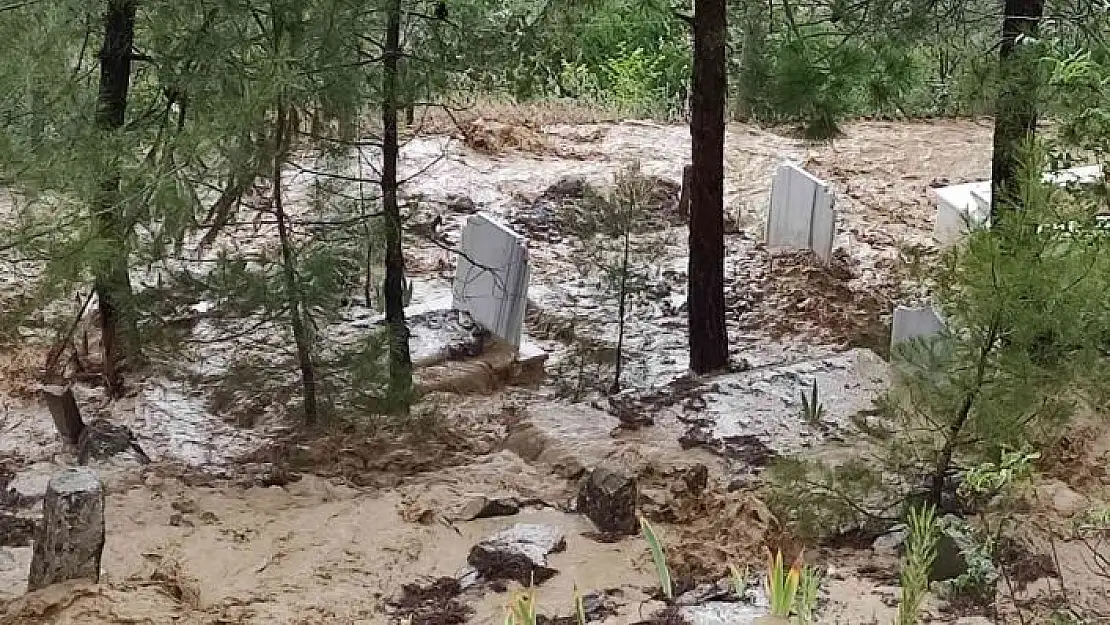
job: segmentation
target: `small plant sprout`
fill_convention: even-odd
[[[506,615],[504,621],[504,625],[537,625],[536,591],[534,587],[530,587],[514,592],[506,609]]]
[[[939,534],[935,510],[931,505],[911,508],[907,521],[909,534],[906,545],[906,550],[901,562],[901,585],[902,589],[897,618],[897,625],[917,625],[921,605],[925,594],[928,589],[928,576],[936,555],[935,549]]]
[[[649,546],[656,569],[662,591],[667,600],[674,600],[673,585],[665,554],[661,543],[647,519],[641,516],[640,521],[642,534]]]
[[[578,588],[577,584],[575,583],[572,589],[575,614],[578,625],[587,625],[587,620],[584,599]]]
[[[800,582],[795,605],[795,610],[799,625],[808,625],[813,622],[813,618],[815,614],[823,575],[813,567],[806,565],[801,569]]]
[[[819,392],[816,378],[812,383],[810,392],[808,398],[805,391],[801,391],[802,413],[803,419],[808,423],[814,425],[818,425],[822,422],[825,412],[824,406],[819,400]]]
[[[771,617],[789,618],[797,596],[802,570],[802,562],[800,552],[788,571],[785,567],[781,550],[774,554],[768,550],[767,592],[770,603]]]
[[[738,599],[743,600],[746,594],[748,583],[748,575],[749,571],[747,565],[742,571],[735,566],[735,564],[730,563],[729,567],[731,584],[734,592]]]

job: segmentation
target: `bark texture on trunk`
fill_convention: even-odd
[[[291,122],[283,105],[279,105],[276,123],[275,146],[272,167],[273,199],[272,203],[278,230],[283,263],[283,272],[290,318],[302,381],[305,418],[307,426],[314,426],[318,421],[318,412],[315,371],[310,340],[304,316],[305,309],[299,286],[296,269],[296,262],[284,211],[282,181],[282,166],[288,145],[287,130]]]
[[[68,580],[85,579],[95,582],[99,581],[101,557],[105,541],[104,494],[98,474],[90,469],[83,467],[64,470],[50,479],[43,503],[43,520],[36,533],[27,590],[33,591]]]
[[[136,313],[129,274],[128,247],[129,226],[120,203],[120,175],[111,167],[101,185],[101,196],[96,200],[94,217],[99,237],[106,245],[106,257],[96,264],[94,286],[99,305],[105,380],[112,395],[118,396],[122,391],[122,371],[127,361],[137,359],[140,348]],[[100,73],[96,122],[98,128],[107,134],[118,131],[124,126],[128,101],[137,2],[133,0],[109,0],[104,20],[104,37],[100,53]]]
[[[1037,73],[1030,55],[1024,51],[1018,40],[1021,36],[1035,37],[1044,8],[1044,0],[1006,0],[1002,28],[1002,37],[999,52],[999,64],[1001,83],[997,101],[993,142],[991,219],[996,224],[1006,204],[1013,205],[1015,192],[1018,185],[1020,149],[1024,143],[1034,137],[1037,120],[1036,102],[1038,86]]]
[[[694,42],[694,60],[691,115],[692,161],[690,212],[688,310],[689,314],[690,368],[697,373],[706,373],[726,366],[728,359],[728,341],[725,321],[724,274],[723,158],[725,126],[726,68],[726,0],[696,0],[693,22]]]
[[[412,367],[409,349],[409,335],[404,312],[404,261],[402,249],[402,228],[398,200],[397,162],[398,158],[398,81],[400,49],[401,0],[390,0],[388,4],[387,24],[383,65],[383,96],[382,109],[383,131],[383,159],[381,180],[383,211],[386,223],[385,279],[383,291],[390,338],[390,362],[389,370],[391,399],[406,405],[412,389]]]

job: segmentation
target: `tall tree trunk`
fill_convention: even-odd
[[[284,105],[279,104],[277,114],[272,167],[272,206],[277,224],[282,256],[284,277],[287,301],[302,380],[305,418],[306,424],[311,427],[318,423],[318,412],[314,363],[312,359],[311,343],[304,318],[305,310],[296,273],[296,263],[284,212],[282,167],[287,147],[287,132],[290,120]]]
[[[692,151],[692,187],[690,196],[688,313],[689,317],[690,368],[697,373],[705,373],[727,366],[728,342],[725,320],[724,277],[723,154],[724,150],[726,81],[726,0],[696,0],[693,22],[694,44],[691,123]]]
[[[1003,207],[1012,202],[1019,182],[1018,158],[1021,145],[1034,137],[1037,118],[1036,102],[1038,86],[1037,73],[1032,56],[1018,41],[1021,36],[1035,37],[1044,8],[1044,0],[1005,0],[1002,34],[999,56],[1000,90],[997,97],[993,144],[991,217],[994,224],[1002,215]]]
[[[386,223],[386,241],[384,294],[387,323],[390,335],[390,399],[398,402],[402,410],[407,404],[412,390],[412,367],[409,349],[409,335],[404,312],[404,260],[402,250],[402,227],[397,194],[398,190],[397,172],[398,150],[397,121],[398,107],[398,76],[400,51],[400,34],[401,0],[389,0],[383,67],[382,111],[383,127],[383,159],[381,179],[383,211]]]
[[[105,378],[110,393],[117,397],[122,391],[122,370],[128,361],[134,362],[140,355],[137,315],[129,275],[128,226],[120,201],[120,175],[114,163],[106,172],[95,207],[94,219],[98,237],[106,243],[106,257],[94,269],[94,286],[99,305]],[[100,55],[100,73],[96,121],[97,127],[108,136],[124,127],[129,89],[137,0],[109,0],[104,21],[105,32]]]
[[[741,3],[743,19],[742,40],[739,65],[739,74],[740,84],[735,87],[737,96],[736,107],[737,117],[743,121],[750,121],[755,113],[758,100],[765,85],[761,78],[761,56],[765,51],[767,40],[767,29],[769,21],[763,12],[767,4],[762,0],[745,0]]]

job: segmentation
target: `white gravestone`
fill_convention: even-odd
[[[479,213],[468,218],[462,234],[453,291],[453,307],[470,313],[473,319],[498,338],[519,349],[523,328],[529,278],[529,257],[526,239],[489,214]]]
[[[917,338],[941,334],[946,330],[946,326],[939,314],[932,306],[915,307],[897,306],[894,310],[893,314],[891,338],[891,352],[900,343]]]
[[[827,184],[807,172],[795,163],[787,162],[780,166],[773,177],[766,232],[766,244],[771,248],[810,249],[825,264],[830,263],[836,229],[836,212],[834,206],[834,197]]]
[[[990,228],[990,207],[992,196],[990,180],[942,187],[936,191],[937,203],[934,230],[934,238],[940,248],[948,247],[962,240],[963,236],[973,228]],[[1102,168],[1098,165],[1073,168],[1059,171],[1044,173],[1042,178],[1045,183],[1061,186],[1094,184],[1102,180]]]

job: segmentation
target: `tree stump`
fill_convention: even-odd
[[[52,385],[43,387],[43,395],[53,419],[55,427],[65,441],[70,444],[76,445],[85,426],[75,399],[71,386]]]
[[[101,555],[105,541],[104,495],[98,474],[90,469],[82,467],[63,470],[50,480],[43,503],[44,518],[36,533],[28,585],[29,592],[71,579],[87,579],[95,582],[99,581]]]

